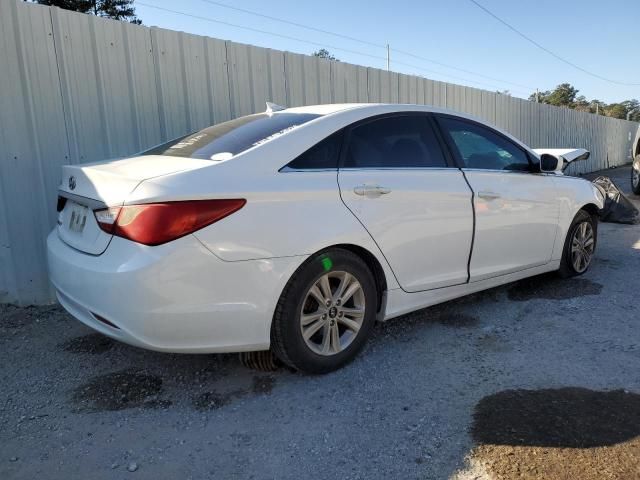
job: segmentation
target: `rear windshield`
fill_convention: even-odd
[[[142,153],[141,155],[160,155],[180,157],[186,157],[219,161],[225,160],[250,148],[287,132],[295,127],[310,121],[321,116],[317,114],[287,113],[283,112],[271,115],[264,113],[246,116],[215,125],[155,147]]]

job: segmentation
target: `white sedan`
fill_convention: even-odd
[[[533,150],[508,134],[466,115],[426,106],[371,104],[324,105],[285,109],[269,104],[266,112],[221,123],[123,160],[65,166],[58,199],[59,223],[48,239],[49,274],[61,304],[77,319],[104,334],[130,344],[159,351],[204,353],[272,350],[284,363],[305,372],[329,372],[351,361],[364,344],[376,319],[383,321],[434,304],[555,269],[565,276],[583,274],[590,265],[596,243],[598,209],[602,208],[602,194],[587,181],[562,175],[565,163],[589,156],[586,150]]]

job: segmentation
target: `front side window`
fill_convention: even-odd
[[[204,159],[216,161],[226,160],[242,152],[285,133],[322,115],[280,112],[271,115],[264,113],[245,116],[215,125],[155,147],[142,153],[141,155],[158,155]]]
[[[352,129],[349,139],[349,144],[344,163],[344,168],[408,168],[447,167],[446,162],[432,127],[425,115],[400,115],[380,118],[357,126]]]
[[[477,124],[448,117],[442,117],[437,120],[454,145],[461,163],[463,167],[477,169],[524,171],[530,171],[531,167],[527,155],[523,150],[512,142],[490,129]]]

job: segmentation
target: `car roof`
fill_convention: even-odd
[[[397,112],[406,111],[419,111],[444,113],[471,118],[475,117],[458,111],[431,105],[416,104],[378,103],[341,103],[339,104],[324,104],[285,108],[279,112],[298,113],[305,113],[323,115],[327,115],[355,109],[364,110],[367,114],[372,115],[379,111],[389,111],[390,108]]]
[[[324,104],[295,107],[285,108],[278,112],[299,113],[304,113],[325,115],[356,108],[365,108],[368,106],[380,105],[379,104],[357,103],[343,103],[339,104]]]
[[[431,105],[417,104],[375,103],[344,103],[340,104],[325,104],[286,108],[275,113],[293,113],[316,114],[325,117],[331,117],[349,112],[358,111],[362,118],[373,116],[379,114],[389,113],[416,112],[425,112],[446,114],[478,122],[482,124],[487,125],[513,138],[511,135],[482,118],[463,112]]]
[[[362,119],[380,114],[410,112],[425,112],[438,113],[450,115],[460,118],[474,121],[487,126],[497,131],[535,155],[529,146],[508,132],[486,120],[470,114],[446,108],[437,107],[432,105],[412,104],[378,103],[344,103],[342,104],[327,104],[288,108],[281,110],[275,113],[305,113],[321,115],[326,121],[350,113],[358,113],[358,116]],[[322,121],[320,118],[314,122]]]

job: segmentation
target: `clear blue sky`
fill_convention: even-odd
[[[640,99],[640,86],[620,86],[594,78],[563,63],[529,43],[489,16],[468,0],[402,0],[388,1],[340,0],[307,1],[301,0],[215,0],[219,2],[383,45],[391,44],[391,70],[492,90],[510,90],[514,96],[525,97],[535,89],[548,90],[563,82],[570,82],[589,99],[597,98],[608,103],[633,98]],[[484,6],[542,45],[583,68],[621,82],[640,83],[640,0],[477,0]],[[200,0],[136,0],[136,12],[146,26],[156,26],[271,48],[307,54],[324,46],[342,61],[385,69],[385,49],[292,26],[232,10]],[[313,45],[158,10],[144,5],[139,2],[190,14],[303,39],[321,45]],[[492,80],[393,52],[393,48],[500,80]],[[336,49],[337,47],[381,57],[373,58]],[[395,61],[413,65],[423,70],[400,64]]]

